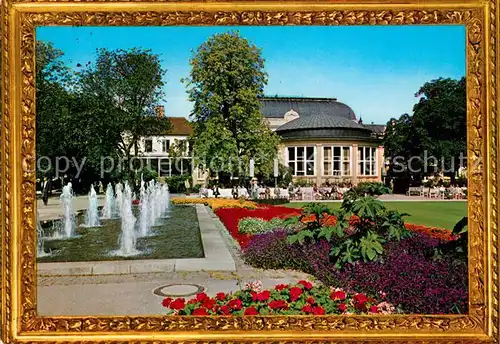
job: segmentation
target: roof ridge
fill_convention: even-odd
[[[263,96],[259,98],[262,100],[287,100],[308,101],[323,101],[338,102],[337,98],[322,97],[318,97],[298,96],[283,96],[277,95],[275,96]]]

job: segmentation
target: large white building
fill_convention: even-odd
[[[356,184],[362,181],[382,181],[384,167],[384,149],[381,143],[386,125],[364,124],[356,116],[350,107],[334,98],[264,97],[262,101],[262,112],[265,123],[281,137],[281,143],[279,149],[279,158],[283,164],[290,167],[295,180],[304,179],[311,183],[321,185],[325,183],[349,183]],[[195,184],[202,184],[207,178],[207,172],[193,167],[188,145],[182,158],[170,158],[168,152],[173,144],[187,140],[192,131],[190,124],[184,117],[165,117],[172,123],[173,129],[164,135],[141,138],[140,145],[141,155],[153,169],[158,171],[160,177],[191,173]],[[159,113],[165,113],[162,108]]]
[[[149,166],[152,170],[157,171],[159,177],[164,178],[193,172],[192,164],[192,160],[189,154],[189,144],[188,139],[193,131],[191,126],[186,118],[182,117],[165,117],[172,125],[171,130],[162,135],[142,137],[139,142],[139,150],[141,159],[144,159],[144,165]],[[174,156],[176,157],[171,157],[169,153],[172,148],[182,148],[184,149]],[[164,114],[163,109],[160,109],[159,114]]]

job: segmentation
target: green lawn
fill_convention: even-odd
[[[467,202],[455,202],[445,201],[441,202],[437,201],[428,202],[422,201],[415,201],[399,202],[383,202],[390,209],[394,209],[402,213],[406,213],[411,214],[404,219],[408,223],[452,229],[457,222],[464,216],[467,214]],[[342,203],[338,202],[325,202],[325,205],[332,209],[338,209]],[[308,203],[290,203],[285,206],[291,207],[301,207]]]
[[[76,233],[80,236],[67,240],[49,240],[45,242],[45,250],[54,252],[51,256],[42,257],[38,258],[37,262],[68,262],[114,260],[151,259],[198,258],[203,258],[204,254],[198,220],[195,207],[188,205],[177,205],[172,208],[171,218],[164,219],[162,224],[153,228],[154,235],[144,238],[138,238],[137,247],[143,254],[129,257],[112,256],[111,252],[119,249],[119,237],[121,233],[121,220],[105,220],[102,227],[94,228],[78,228]],[[45,232],[50,235],[50,227]]]

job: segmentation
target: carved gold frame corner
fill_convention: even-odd
[[[343,2],[277,1],[200,2],[159,0],[148,2],[103,0],[48,0],[3,0],[1,6],[2,106],[0,171],[1,209],[1,337],[5,344],[31,342],[53,343],[67,341],[114,343],[127,341],[152,343],[161,341],[198,343],[207,342],[220,343],[240,341],[255,342],[286,342],[299,341],[359,343],[363,342],[452,343],[499,342],[499,317],[498,184],[499,122],[498,79],[500,75],[498,51],[499,43],[499,0],[377,0],[347,0]],[[36,310],[36,287],[35,172],[35,138],[35,27],[47,25],[138,25],[406,25],[433,24],[466,26],[468,139],[468,161],[477,168],[468,170],[469,190],[468,203],[469,225],[469,315],[422,315],[350,316],[293,316],[285,317],[269,316],[232,318],[224,317],[135,317],[126,316],[104,317],[88,316],[84,317],[38,316]]]

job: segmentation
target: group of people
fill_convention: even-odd
[[[282,188],[275,186],[273,192],[270,186],[260,184],[255,180],[253,180],[247,187],[240,185],[234,185],[231,190],[231,196],[233,199],[237,199],[241,197],[251,199],[266,199],[287,197],[292,200],[300,200],[303,196],[303,191],[300,185],[295,186],[291,181],[287,187],[288,195],[282,193]],[[312,189],[314,199],[328,199],[339,200],[343,198],[343,192],[353,186],[343,183],[345,184],[334,184],[326,183],[319,187],[315,183]],[[214,197],[217,198],[221,197],[221,192],[218,185],[213,186],[208,188],[204,186],[200,189],[200,197],[209,198],[209,190],[211,190]],[[229,198],[229,194],[223,196]]]

